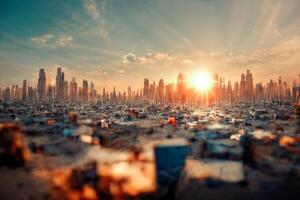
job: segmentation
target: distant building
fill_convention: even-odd
[[[65,76],[60,67],[57,68],[56,83],[56,100],[60,102],[62,102],[65,100],[66,84],[68,83],[65,83]]]
[[[244,100],[245,98],[246,84],[245,76],[243,73],[241,76],[240,85],[239,98],[240,100]]]
[[[82,94],[83,102],[86,102],[84,103],[88,102],[88,81],[84,79],[83,79]]]
[[[165,85],[164,87],[164,83],[163,79],[160,79],[158,85],[158,98],[160,103],[163,103],[164,101],[164,91],[165,93],[164,89]]]
[[[77,83],[75,78],[73,76],[71,83],[70,81],[69,90],[70,101],[73,102],[77,102]]]
[[[8,87],[4,90],[3,99],[4,97],[4,102],[10,102],[11,100],[11,91],[9,87]]]
[[[150,87],[149,83],[149,79],[145,78],[144,80],[143,95],[146,99],[147,98],[149,97],[149,87]]]
[[[180,72],[177,78],[177,88],[176,90],[179,102],[181,103],[185,103],[186,101],[186,81],[184,75],[181,73]]]
[[[22,93],[22,101],[24,101],[24,103],[27,99],[27,80],[23,80]]]
[[[245,79],[245,97],[247,100],[251,100],[253,95],[253,80],[252,73],[250,73],[250,70],[247,70],[247,71]]]
[[[37,88],[38,86],[38,97],[39,101],[45,101],[46,97],[46,74],[44,69],[43,68],[39,70],[39,75],[38,84]]]

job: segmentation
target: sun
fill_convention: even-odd
[[[210,89],[212,87],[213,83],[212,77],[210,73],[206,72],[198,72],[200,73],[195,73],[191,78],[191,86],[195,88],[200,91],[206,91]]]

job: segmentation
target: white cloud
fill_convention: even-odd
[[[213,73],[219,73],[234,80],[238,80],[241,74],[247,69],[252,70],[256,81],[263,81],[270,78],[277,78],[280,74],[287,79],[285,80],[293,80],[300,72],[299,68],[300,64],[300,36],[296,36],[268,48],[261,48],[245,52],[237,52],[205,51],[199,51],[179,53],[175,53],[171,55],[167,53],[150,53],[140,56],[130,53],[126,54],[122,58],[123,63],[144,66],[158,66],[165,69],[164,71],[172,70],[183,71],[191,71],[199,69],[204,69],[212,72]],[[150,68],[144,68],[149,70]],[[155,70],[155,68],[151,68],[151,69]]]
[[[73,41],[73,37],[72,36],[64,35],[58,38],[57,39],[55,42],[55,46],[59,48],[59,47],[63,47],[71,45],[72,41]]]
[[[53,48],[60,48],[72,45],[73,37],[69,35],[54,36],[53,34],[44,34],[46,35],[38,36],[30,38],[30,41],[36,45],[41,46]]]
[[[44,35],[30,38],[30,41],[34,43],[35,44],[43,46],[41,45],[47,45],[49,42],[54,36],[51,34],[46,34]]]
[[[97,5],[95,0],[83,0],[83,5],[87,13],[94,21],[96,27],[95,29],[97,30],[97,34],[99,34],[102,39],[108,39],[108,34],[109,32],[107,26],[106,20],[104,14],[105,5],[105,1],[102,1]]]
[[[122,62],[127,64],[134,63],[138,60],[137,59],[136,55],[132,53],[129,53],[123,56],[122,57]]]
[[[93,0],[83,0],[83,4],[87,12],[91,17],[94,21],[95,20],[99,17],[100,13],[100,12],[97,7],[96,2]]]
[[[127,55],[122,56],[122,59],[123,63],[129,64],[131,63],[148,64],[152,64],[160,62],[170,61],[174,59],[173,55],[172,55],[165,53],[157,52],[153,52],[155,53],[148,53],[144,55],[140,56],[136,56],[136,55],[132,53],[128,53]]]
[[[125,73],[125,70],[118,70],[117,72],[121,74]]]

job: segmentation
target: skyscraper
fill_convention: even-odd
[[[69,89],[68,85],[68,81],[64,81],[63,84],[64,82],[63,87],[63,101],[67,101],[68,99],[68,93]]]
[[[178,99],[181,103],[185,103],[186,99],[186,83],[184,75],[181,73],[180,72],[177,78],[177,93]]]
[[[32,87],[28,87],[28,101],[29,103],[33,103],[34,101],[34,89]]]
[[[7,87],[4,91],[4,96],[3,94],[4,102],[10,102],[11,100],[11,91],[9,87]]]
[[[70,101],[72,102],[76,102],[77,100],[77,83],[75,78],[73,77],[71,82],[70,83],[69,91]]]
[[[158,94],[159,102],[162,103],[164,102],[164,83],[163,79],[160,79],[158,85]]]
[[[245,78],[244,72],[241,76],[240,85],[240,86],[239,90],[240,88],[239,97],[240,100],[244,100],[245,98],[245,89],[246,85],[245,87],[246,83]]]
[[[55,85],[56,89],[56,98],[58,101],[59,93],[59,85],[61,77],[61,68],[59,67],[57,68],[56,81],[56,87]]]
[[[3,92],[1,86],[0,88],[0,101],[4,100],[3,99]]]
[[[283,99],[283,89],[282,80],[281,76],[279,76],[278,83],[278,97],[280,101]]]
[[[149,79],[145,78],[144,80],[143,95],[146,99],[147,98],[149,97]]]
[[[49,83],[47,90],[47,101],[49,102],[53,102],[54,101],[55,93],[54,95],[55,89],[53,85],[52,87]]]
[[[117,88],[113,87],[113,90],[111,98],[113,102],[116,102],[117,98],[116,89]]]
[[[107,100],[106,97],[106,92],[105,87],[103,87],[102,96],[102,101],[106,101]]]
[[[86,102],[84,103],[88,102],[88,81],[84,79],[83,79],[82,94],[83,102]]]
[[[251,100],[253,95],[253,80],[252,73],[250,73],[250,70],[247,70],[246,76],[246,80],[244,81],[246,81],[245,90],[245,95],[247,99],[247,100]]]
[[[27,80],[23,80],[22,93],[22,101],[24,101],[24,103],[27,99]]]
[[[130,86],[129,85],[127,93],[128,99],[129,100],[133,99],[132,98],[132,90]]]
[[[93,82],[91,82],[90,87],[90,101],[93,102],[95,101],[95,87]]]
[[[46,74],[44,69],[42,67],[39,72],[38,87],[37,85],[38,89],[38,97],[39,101],[45,101],[46,97]]]
[[[63,73],[60,67],[57,68],[56,83],[56,100],[60,102],[64,101],[65,97],[65,93],[64,95],[66,88],[66,84],[68,83],[65,83],[64,72]]]

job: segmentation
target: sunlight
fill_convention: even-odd
[[[210,89],[213,83],[213,81],[210,73],[206,72],[198,72],[200,73],[195,73],[191,78],[190,83],[191,81],[191,86],[195,88],[200,91],[205,91]]]

